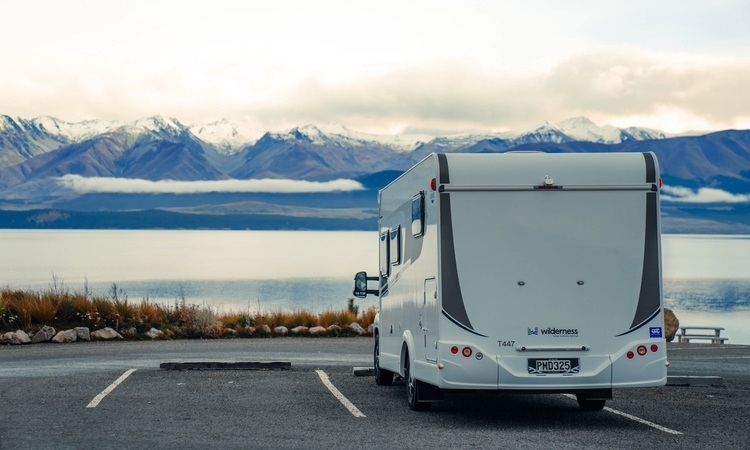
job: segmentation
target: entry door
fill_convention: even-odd
[[[429,278],[424,281],[423,305],[422,312],[422,324],[423,340],[425,347],[425,355],[427,360],[436,361],[437,357],[437,284],[435,278]]]

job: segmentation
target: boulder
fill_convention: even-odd
[[[369,335],[372,335],[374,332],[374,328],[375,328],[374,324],[370,324],[369,326],[368,324],[367,331]]]
[[[0,344],[6,344],[19,345],[24,344],[31,343],[31,338],[22,330],[18,330],[14,332],[8,332],[0,336]]]
[[[330,325],[327,329],[328,333],[331,334],[337,335],[341,332],[342,328],[338,325],[334,324],[332,325]]]
[[[134,338],[137,336],[137,329],[134,327],[130,327],[120,330],[120,333],[123,337]]]
[[[228,337],[235,337],[240,333],[236,330],[231,328],[225,328],[223,331],[223,336]]]
[[[265,324],[264,324],[257,327],[256,332],[259,334],[266,335],[270,335],[271,333],[271,329],[269,325]]]
[[[0,344],[14,344],[13,339],[15,339],[15,333],[13,332],[7,332],[1,335],[0,336]]]
[[[44,325],[42,329],[37,332],[32,339],[32,343],[49,342],[56,333],[56,330],[52,327]]]
[[[90,341],[90,331],[88,327],[75,327],[74,329],[77,335],[78,340]]]
[[[160,330],[152,327],[150,330],[145,333],[145,337],[146,336],[153,340],[156,339],[160,339],[164,337],[164,333]]]
[[[298,335],[307,334],[309,330],[309,328],[305,326],[298,326],[292,329],[291,328],[291,333],[295,335]]]
[[[349,325],[348,329],[361,336],[362,336],[368,333],[367,332],[362,326],[355,322],[353,322]]]
[[[289,334],[289,331],[287,327],[282,326],[278,326],[273,329],[274,334],[277,335],[281,336],[285,336]]]
[[[310,335],[315,336],[319,336],[327,334],[327,329],[321,326],[317,326],[310,328],[308,331]]]
[[[664,311],[664,318],[665,338],[667,342],[672,342],[679,328],[679,321],[671,309],[665,308]]]
[[[116,331],[110,327],[106,327],[102,329],[89,333],[91,337],[97,339],[106,340],[119,339],[123,339],[123,336]]]
[[[78,336],[75,329],[70,329],[68,330],[60,331],[52,338],[52,342],[57,343],[67,343],[76,342]]]

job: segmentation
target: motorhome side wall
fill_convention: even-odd
[[[404,344],[408,345],[410,354],[419,361],[436,361],[435,344],[437,333],[439,309],[436,296],[425,299],[425,284],[430,289],[434,289],[437,272],[438,248],[437,229],[438,203],[437,192],[431,189],[430,182],[437,177],[438,166],[436,155],[430,155],[380,191],[379,200],[380,307],[379,313],[380,353],[380,367],[396,373],[401,373],[401,359]],[[432,352],[426,352],[426,340],[429,332],[432,343]],[[423,215],[423,223],[416,223],[412,218],[413,214]],[[422,207],[422,212],[414,210]]]

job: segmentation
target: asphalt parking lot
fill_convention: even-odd
[[[388,387],[376,386],[371,376],[354,376],[351,368],[370,364],[371,339],[361,338],[329,339],[288,339],[263,340],[97,343],[16,347],[0,347],[0,402],[4,416],[0,424],[0,449],[50,448],[329,448],[333,447],[458,448],[647,448],[667,446],[673,448],[747,448],[750,438],[746,420],[750,415],[750,347],[675,346],[670,348],[671,374],[721,377],[721,384],[620,390],[602,412],[581,412],[575,400],[562,395],[525,395],[487,392],[448,394],[428,412],[413,412],[407,408],[402,381]],[[217,361],[291,361],[288,370],[160,370],[160,363],[208,360]]]

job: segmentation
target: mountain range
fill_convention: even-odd
[[[132,122],[101,121],[67,122],[51,117],[28,119],[0,116],[0,227],[117,228],[259,228],[376,229],[377,190],[431,152],[499,152],[523,150],[554,152],[630,152],[653,151],[658,157],[665,185],[662,206],[665,232],[749,233],[750,225],[750,130],[732,130],[676,136],[647,128],[600,126],[581,116],[555,124],[547,122],[525,130],[491,133],[480,132],[453,136],[380,136],[352,131],[338,125],[297,127],[284,132],[261,132],[224,121],[188,126],[175,119],[156,116]]]

